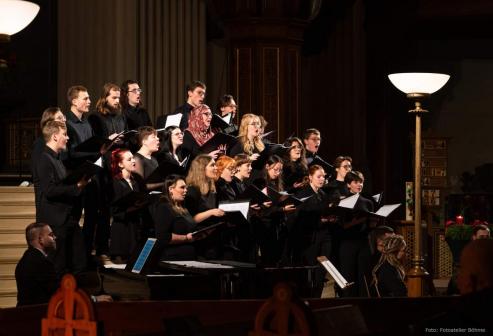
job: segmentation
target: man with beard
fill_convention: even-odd
[[[116,84],[110,83],[106,83],[103,87],[102,93],[96,104],[96,109],[97,111],[89,116],[89,121],[94,131],[95,135],[105,138],[108,138],[112,140],[116,138],[118,134],[128,129],[126,119],[121,113],[120,96],[120,88]]]
[[[18,293],[18,301],[17,306],[48,303],[51,297],[56,291],[59,286],[59,278],[56,271],[53,262],[48,258],[48,254],[56,250],[56,237],[49,225],[41,222],[30,223],[26,228],[26,239],[28,247],[16,267],[15,274]],[[107,295],[102,295],[91,298],[95,301],[112,301],[111,297]]]
[[[192,109],[204,103],[205,96],[206,92],[206,85],[200,81],[196,80],[186,86],[187,94],[187,102],[183,105],[177,107],[174,112],[159,117],[156,124],[157,129],[165,127],[166,121],[167,116],[182,113],[182,116],[179,127],[183,132],[188,126],[188,119]]]
[[[103,87],[102,93],[96,104],[96,111],[89,116],[89,121],[93,129],[95,135],[113,140],[122,132],[127,130],[127,125],[126,120],[121,112],[120,97],[120,87],[112,83],[106,83]],[[109,153],[105,154],[103,163],[105,168],[97,177],[99,185],[98,213],[97,232],[95,246],[96,244],[96,255],[101,263],[108,263],[109,259],[107,255],[109,248],[108,242],[110,235],[110,216],[109,205],[112,195],[107,194],[111,189],[112,179],[110,175],[110,160]],[[114,146],[123,146],[123,139],[116,139]]]

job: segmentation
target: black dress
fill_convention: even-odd
[[[379,267],[376,273],[377,279],[378,281],[377,286],[379,293],[381,297],[407,297],[407,288],[397,269],[386,261]]]
[[[151,158],[150,159],[137,152],[134,155],[135,160],[140,162],[140,163],[143,168],[143,174],[142,178],[145,180],[149,177],[154,170],[159,166],[157,159],[151,156]]]
[[[308,175],[308,171],[306,166],[303,165],[298,161],[294,162],[288,162],[283,165],[283,171],[282,176],[286,191],[292,193],[296,192],[298,188],[295,188],[294,185],[296,183],[302,182],[304,177]]]
[[[111,206],[113,221],[111,227],[111,231],[109,251],[110,255],[114,257],[120,256],[124,259],[129,258],[134,250],[142,239],[142,227],[141,210],[131,211],[117,205]],[[144,189],[133,179],[131,179],[132,189],[126,180],[122,178],[115,178],[113,181],[113,200],[116,201],[129,193],[142,191]]]
[[[170,204],[166,202],[158,202],[151,206],[151,213],[155,227],[156,237],[161,248],[161,260],[192,260],[196,259],[194,243],[170,244],[172,234],[186,235],[187,234],[196,231],[196,225],[188,210],[184,209],[184,212],[179,212],[172,208]]]

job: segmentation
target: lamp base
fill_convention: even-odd
[[[408,271],[407,275],[408,297],[421,297],[424,293],[424,289],[426,281],[430,274],[423,268],[424,261],[421,257],[420,259],[413,259],[413,267]]]

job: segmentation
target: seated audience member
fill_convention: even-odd
[[[261,124],[260,121],[259,116],[252,114],[244,114],[241,120],[239,131],[238,140],[237,144],[231,148],[230,155],[244,154],[248,155],[250,160],[253,161],[257,159],[262,151],[266,148],[262,140],[260,129]]]
[[[308,168],[305,156],[305,150],[302,143],[300,139],[296,137],[292,137],[287,139],[283,145],[291,148],[283,159],[284,160],[283,171],[283,181],[285,185],[285,189],[290,193],[294,192],[302,186],[304,178],[308,175]]]
[[[490,230],[487,225],[481,224],[473,226],[473,230],[471,240],[484,239],[489,239],[490,237]]]
[[[158,161],[160,162],[165,161],[171,163],[176,164],[182,167],[187,168],[189,161],[190,156],[183,148],[184,135],[181,129],[177,126],[170,126],[165,129],[162,140],[161,145],[161,149],[157,155]]]
[[[405,271],[403,266],[401,260],[405,254],[406,244],[403,237],[399,235],[394,235],[384,239],[383,244],[383,248],[381,257],[379,261],[372,271],[372,285],[374,288],[378,297],[403,297],[407,296],[407,289],[404,281],[405,277]]]
[[[159,139],[156,131],[153,127],[146,127],[148,126],[139,128],[138,132],[138,141],[140,146],[141,146],[137,153],[136,152],[134,156],[136,169],[135,172],[145,181],[159,165],[157,159],[152,155],[159,150]],[[152,184],[147,184],[146,186],[148,190],[155,190],[162,187],[163,183],[154,183]]]
[[[17,287],[17,292],[18,306],[48,303],[51,297],[59,287],[59,279],[53,263],[48,257],[48,253],[56,250],[56,237],[48,224],[36,222],[28,225],[26,228],[26,239],[28,247],[16,266],[15,275]],[[94,301],[112,301],[111,297],[107,295],[99,295],[101,296],[92,297]]]
[[[192,109],[188,122],[188,127],[184,133],[183,148],[191,155],[192,159],[201,154],[207,154],[201,152],[200,147],[213,137],[214,133],[211,129],[212,112],[207,105],[204,104]],[[209,153],[215,160],[220,151],[219,149]]]
[[[187,209],[183,206],[187,191],[187,186],[183,177],[176,175],[170,175],[165,180],[161,197],[159,202],[151,205],[151,213],[155,227],[156,237],[158,239],[161,250],[161,260],[194,260],[196,257],[194,244],[192,244],[194,239],[192,232],[196,230],[196,224],[192,216]]]

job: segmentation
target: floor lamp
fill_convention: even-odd
[[[412,268],[407,272],[408,280],[408,293],[409,297],[418,297],[423,295],[424,282],[425,278],[428,274],[424,267],[424,262],[422,245],[421,216],[421,200],[422,196],[421,191],[421,115],[429,112],[421,107],[422,101],[429,96],[443,87],[449,79],[450,75],[433,73],[397,73],[388,75],[389,79],[395,87],[406,94],[408,98],[414,101],[415,108],[408,112],[415,114],[415,160],[414,191],[414,228],[415,232],[414,239],[414,251],[412,263]]]

